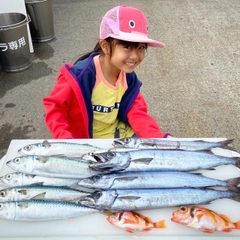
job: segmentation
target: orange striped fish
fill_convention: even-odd
[[[154,222],[149,218],[138,213],[133,211],[120,211],[118,212],[112,213],[111,215],[107,217],[107,220],[112,224],[117,227],[124,229],[128,232],[133,233],[136,231],[148,231],[152,229],[153,228],[166,228],[164,219],[158,222]]]
[[[232,222],[229,218],[229,217],[223,214],[218,213],[209,209],[200,207],[198,206],[181,206],[178,210],[173,212],[171,220],[174,222],[179,223],[192,228],[200,230],[207,233],[212,233],[216,231],[229,232],[233,229],[240,229],[240,221],[236,222]]]

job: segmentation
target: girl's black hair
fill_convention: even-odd
[[[120,40],[109,37],[106,39],[105,39],[108,44],[109,44],[110,48],[110,57],[112,56],[113,46],[116,44],[125,46],[129,46],[135,48],[137,48],[139,44],[138,42],[132,42]],[[103,52],[99,43],[99,41],[95,46],[93,50],[81,56],[76,60],[74,64],[81,60],[83,60],[87,58],[94,52],[98,52],[99,54],[103,54]],[[147,43],[146,45],[146,50],[147,48]]]

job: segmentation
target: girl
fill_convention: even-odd
[[[164,48],[163,43],[148,38],[148,28],[147,21],[143,13],[138,9],[125,6],[117,6],[106,13],[102,20],[100,27],[100,39],[92,52],[82,57],[73,65],[68,64],[60,68],[60,74],[51,94],[43,99],[46,113],[45,121],[54,138],[103,138],[130,137],[135,136],[143,138],[161,138],[171,136],[166,132],[161,132],[157,123],[147,112],[147,105],[143,97],[140,92],[141,83],[133,70],[143,61],[148,46]]]

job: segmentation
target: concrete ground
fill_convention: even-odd
[[[149,48],[146,58],[136,71],[143,84],[142,92],[148,102],[150,114],[156,119],[164,131],[168,131],[177,137],[208,137],[213,138],[224,137],[235,140],[232,145],[236,150],[240,152],[240,133],[239,129],[240,109],[240,66],[240,40],[239,36],[240,28],[240,0],[130,0],[126,1],[116,0],[53,0],[54,27],[56,36],[54,40],[44,43],[34,43],[33,63],[31,67],[23,72],[13,73],[0,72],[0,157],[5,154],[11,139],[37,139],[52,138],[44,123],[44,111],[42,103],[42,98],[50,93],[58,74],[58,68],[66,62],[73,62],[77,57],[93,48],[98,39],[98,32],[101,18],[107,10],[117,5],[124,4],[140,8],[148,18],[149,24],[149,36],[166,44],[165,49],[159,49]]]

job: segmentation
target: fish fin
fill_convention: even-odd
[[[221,148],[227,149],[232,151],[236,151],[235,150],[233,147],[229,146],[228,145],[232,143],[234,140],[235,139],[228,139],[220,142],[221,144]]]
[[[234,224],[234,225],[236,229],[240,229],[240,221],[239,221],[235,223]]]
[[[236,177],[238,178],[234,178],[226,180],[226,181],[229,185],[228,189],[233,190],[231,191],[238,192],[239,194],[240,190],[240,177]]]
[[[29,174],[27,175],[31,178],[35,178],[37,176],[33,174]]]
[[[165,221],[166,220],[163,220],[153,223],[154,228],[166,228]]]
[[[124,219],[124,224],[137,224],[139,223],[135,220],[128,219]]]
[[[27,195],[27,190],[23,189],[22,190],[18,190],[17,192],[23,195]]]
[[[209,228],[202,227],[201,229],[203,232],[211,234],[214,233],[214,230]]]
[[[111,210],[107,209],[106,209],[101,212],[101,213],[107,216],[109,216],[113,214],[113,212]]]
[[[36,186],[34,185],[38,186],[40,185],[40,186],[44,185],[44,182],[35,182],[37,183],[28,184],[31,186]]]
[[[233,197],[230,199],[236,200],[234,201],[240,202],[240,194],[234,193],[233,191]]]
[[[150,228],[145,228],[140,231],[144,232],[147,232],[151,230],[153,228],[148,227]]]
[[[221,230],[223,232],[229,232],[233,231],[229,228]]]
[[[132,160],[132,162],[139,163],[147,165],[150,164],[153,159],[154,158],[138,158],[140,159],[136,159]]]
[[[202,213],[200,215],[200,213],[196,216],[199,221],[200,221],[200,219],[206,214]]]
[[[212,170],[210,171],[215,170],[217,169],[213,167],[212,167],[208,168],[205,169],[207,170]]]
[[[41,161],[39,162],[46,163],[48,161],[49,157],[47,156],[39,156],[39,158],[37,158]]]
[[[240,168],[240,157],[234,157],[233,159],[237,160],[236,161],[236,162],[235,166],[239,168]]]
[[[50,147],[51,145],[49,141],[45,139],[42,144],[44,147]]]
[[[136,179],[137,177],[138,176],[134,177],[130,177],[125,176],[121,177],[117,177],[113,180],[115,181],[117,180],[120,181],[132,181]]]
[[[125,230],[130,233],[134,233],[134,230],[130,228],[126,228]]]
[[[136,200],[141,198],[142,197],[134,196],[119,196],[116,198],[121,199],[125,200],[124,199],[132,200]]]
[[[152,143],[150,142],[148,143],[147,142],[139,144],[144,147],[144,146],[148,146],[153,147],[157,146],[157,144],[153,142]]]
[[[152,219],[139,213],[134,211],[132,211],[132,213],[145,221],[147,225],[149,224],[153,224],[152,220],[150,220]]]
[[[132,210],[133,215],[135,215],[143,219],[148,223],[152,223],[152,220],[150,218],[143,215],[137,212],[133,211]]]
[[[229,223],[233,222],[231,220],[227,215],[218,213],[218,214],[225,222]]]
[[[46,194],[46,192],[42,192],[44,193],[41,193],[31,198],[32,199],[44,199]]]
[[[24,208],[28,208],[28,203],[26,202],[21,202],[16,205],[19,207]]]

